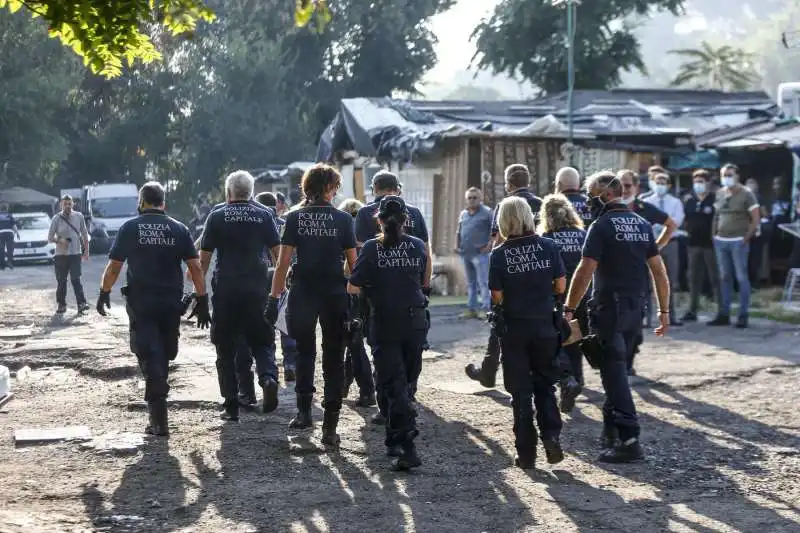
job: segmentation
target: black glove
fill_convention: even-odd
[[[267,301],[266,307],[263,314],[264,320],[270,327],[274,328],[277,322],[279,311],[279,299],[274,297],[270,295]]]
[[[211,320],[208,302],[208,294],[202,296],[198,295],[195,296],[196,304],[191,314],[186,319],[197,318],[197,326],[202,329],[209,327]]]
[[[97,300],[96,309],[98,313],[102,316],[107,316],[106,309],[110,309],[110,291],[104,291],[101,289]]]
[[[502,305],[498,304],[493,306],[491,311],[487,315],[487,320],[490,324],[491,329],[495,336],[499,338],[503,337],[506,331],[506,326],[504,317],[504,313]]]
[[[181,301],[181,316],[185,315],[190,307],[192,302],[196,299],[196,293],[192,293],[184,296]]]

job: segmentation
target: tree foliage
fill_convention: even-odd
[[[745,90],[753,88],[759,78],[754,69],[753,56],[738,48],[728,45],[723,45],[715,47],[704,40],[697,49],[681,49],[669,51],[670,53],[679,56],[683,62],[677,74],[670,84],[674,86],[689,86],[695,88],[727,90]]]
[[[150,38],[146,28],[157,26],[172,34],[192,38],[199,21],[212,22],[216,14],[201,0],[138,0],[116,1],[84,0],[0,0],[0,8],[6,7],[12,14],[25,7],[33,16],[46,20],[50,36],[59,38],[64,45],[71,48],[93,72],[108,77],[115,77],[121,74],[125,61],[129,67],[136,62],[148,63],[162,58],[161,54]],[[295,24],[302,26],[311,25],[319,31],[331,20],[331,13],[326,0],[296,0],[295,11]]]
[[[554,5],[552,0],[502,0],[496,7],[492,15],[477,26],[472,36],[477,48],[473,62],[480,68],[490,69],[495,73],[505,73],[512,77],[520,77],[539,87],[546,94],[568,89],[567,70],[567,1]],[[646,16],[653,11],[667,11],[676,15],[682,13],[684,0],[592,0],[575,4],[576,23],[574,27],[574,88],[579,89],[605,89],[619,85],[621,71],[638,70],[646,74],[647,70],[641,56],[639,43],[634,33],[634,18]]]

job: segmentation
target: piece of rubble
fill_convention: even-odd
[[[14,431],[14,440],[17,445],[24,444],[31,444],[53,442],[75,440],[90,440],[92,437],[91,430],[85,426],[69,426],[63,427],[36,429],[20,429]]]
[[[93,450],[99,453],[122,455],[136,454],[140,448],[144,445],[144,435],[138,433],[126,432],[110,432],[95,437],[90,441],[81,444],[81,449]]]
[[[14,377],[18,383],[22,383],[27,380],[30,376],[32,371],[30,367],[26,365],[21,368],[17,370]]]
[[[0,339],[12,339],[30,337],[32,334],[32,329],[28,328],[0,328]]]
[[[5,394],[1,399],[0,397],[0,408],[1,408],[10,401],[14,398],[14,393],[10,393]]]

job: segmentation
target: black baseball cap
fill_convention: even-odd
[[[373,176],[371,185],[373,190],[385,191],[394,190],[399,190],[402,188],[402,184],[394,173],[384,170],[380,170]]]
[[[406,214],[407,210],[405,202],[400,196],[389,195],[381,198],[376,215],[378,217],[386,217],[398,214]]]

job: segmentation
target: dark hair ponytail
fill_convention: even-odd
[[[384,248],[391,248],[397,246],[403,233],[403,227],[406,220],[406,215],[399,213],[390,215],[385,218],[380,218],[383,228],[382,233],[379,237],[380,242]]]

